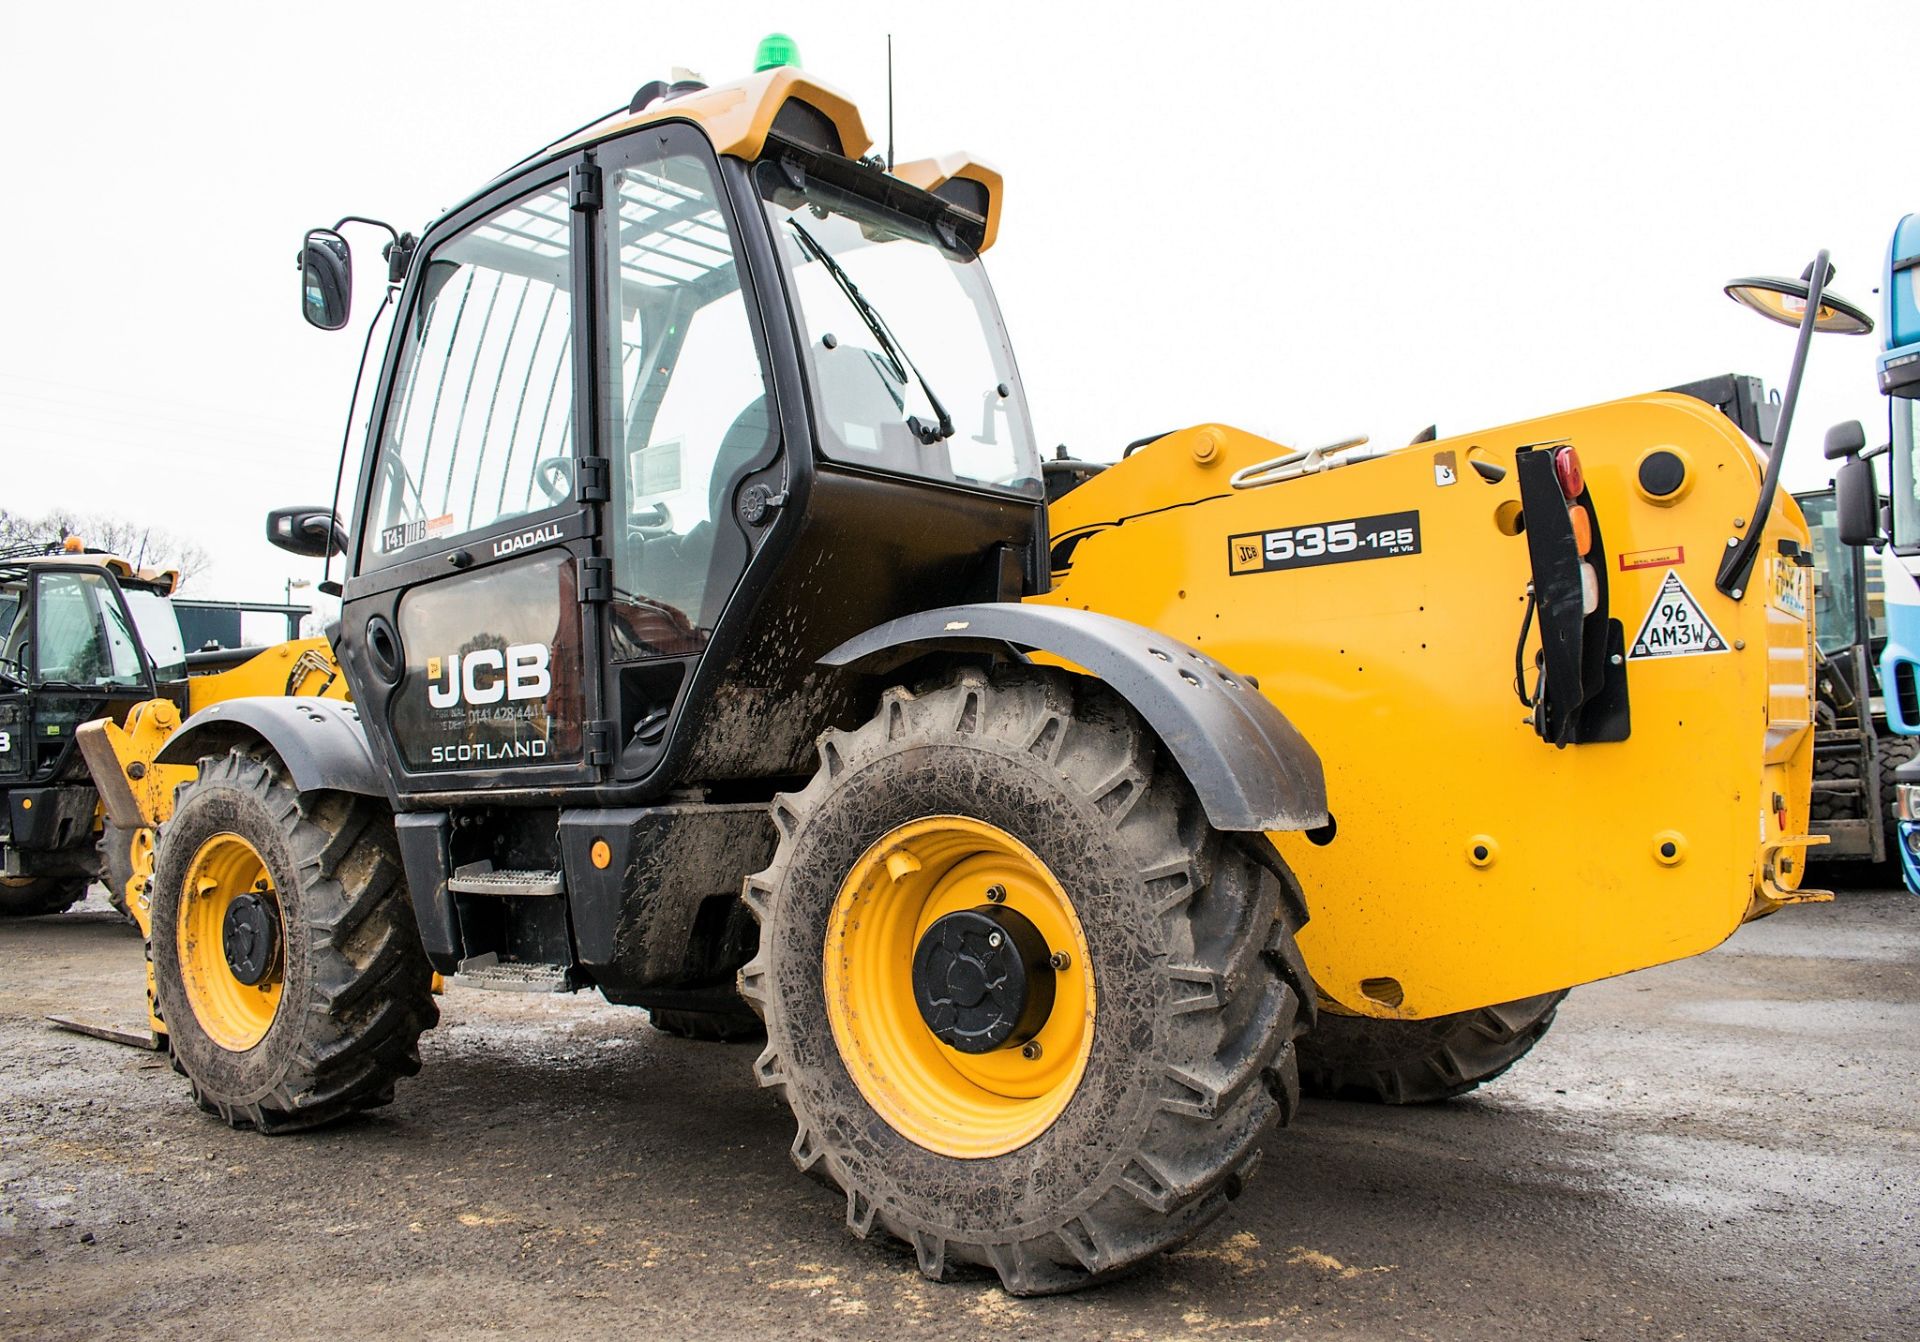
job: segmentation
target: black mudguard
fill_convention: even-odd
[[[1006,602],[945,607],[898,618],[847,641],[821,659],[824,664],[882,674],[937,648],[1049,653],[1100,679],[1127,700],[1155,732],[1193,786],[1214,828],[1225,831],[1289,831],[1313,828],[1328,823],[1326,789],[1319,757],[1301,734],[1264,695],[1228,667],[1185,644],[1143,626],[1100,613],[1055,606]]]
[[[354,704],[340,700],[308,696],[234,699],[215,704],[192,715],[155,756],[162,764],[195,764],[204,756],[223,753],[235,746],[262,743],[272,748],[284,763],[296,788],[302,792],[328,789],[384,798],[389,796],[385,778],[370,749]]]

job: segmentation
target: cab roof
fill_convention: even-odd
[[[174,569],[138,568],[120,556],[98,551],[57,552],[51,553],[27,554],[12,554],[0,559],[0,575],[17,570],[23,573],[41,569],[53,570],[92,567],[105,569],[119,581],[136,583],[154,588],[162,595],[171,595],[179,584],[179,572]]]
[[[558,141],[528,161],[545,161],[650,124],[678,119],[696,124],[708,135],[717,153],[752,161],[764,155],[771,137],[858,161],[874,146],[857,107],[848,96],[797,69],[783,66],[720,85],[648,85],[629,107]],[[928,192],[980,221],[983,253],[996,239],[1003,184],[1002,174],[966,151],[896,165],[889,170],[895,179]]]

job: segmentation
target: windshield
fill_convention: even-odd
[[[124,587],[123,591],[140,639],[151,662],[155,678],[164,681],[180,680],[186,678],[185,649],[181,628],[171,601],[155,592],[137,587]]]
[[[1896,551],[1903,554],[1920,553],[1920,462],[1915,461],[1915,452],[1920,449],[1920,399],[1890,398],[1893,518],[1893,538]]]
[[[1854,642],[1861,594],[1855,584],[1854,550],[1839,542],[1835,496],[1829,491],[1799,498],[1811,534],[1814,563],[1814,613],[1817,645],[1830,657]]]
[[[824,453],[835,460],[934,479],[992,486],[1037,495],[1040,491],[1038,462],[1012,353],[980,261],[971,250],[924,224],[814,181],[797,190],[776,164],[763,162],[757,175],[778,250],[788,273],[814,396],[815,425]]]

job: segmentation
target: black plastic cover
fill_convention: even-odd
[[[347,702],[310,696],[273,698],[239,698],[215,704],[192,715],[155,756],[162,764],[195,764],[203,756],[222,753],[236,745],[264,742],[282,759],[298,791],[330,789],[377,797],[389,796],[385,780],[372,755],[355,705]]]

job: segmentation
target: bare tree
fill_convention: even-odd
[[[201,546],[182,540],[162,528],[144,526],[122,518],[98,514],[82,514],[60,510],[41,516],[29,516],[0,508],[0,547],[27,544],[60,544],[68,536],[79,536],[88,549],[106,551],[121,556],[139,567],[178,570],[181,586],[207,566],[210,557]]]

